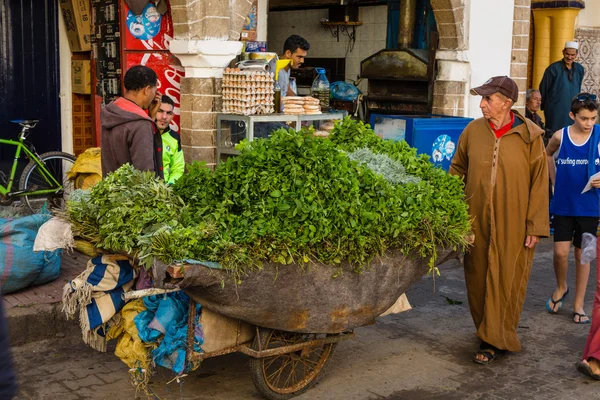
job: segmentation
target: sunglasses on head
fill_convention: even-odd
[[[576,99],[583,102],[589,100],[593,101],[595,102],[597,100],[597,96],[593,94],[581,94],[577,96],[576,95]]]

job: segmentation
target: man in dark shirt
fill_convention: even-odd
[[[570,126],[573,122],[569,115],[571,103],[572,99],[580,93],[584,74],[584,67],[580,64],[574,61],[578,57],[579,42],[570,41],[565,43],[565,47],[563,51],[563,59],[550,64],[545,71],[541,82],[539,88],[542,98],[541,108],[544,112],[545,120],[545,124],[552,133],[567,126]]]
[[[540,91],[536,89],[528,89],[526,93],[526,104],[525,117],[533,121],[537,125],[545,131],[544,138],[544,144],[547,145],[547,142],[554,132],[546,128],[541,118],[537,113],[539,110],[541,105],[542,99]]]

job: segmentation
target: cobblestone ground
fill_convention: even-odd
[[[425,278],[413,286],[408,294],[414,310],[380,319],[377,324],[356,330],[356,340],[340,343],[322,382],[297,399],[347,400],[414,399],[600,399],[600,383],[589,380],[578,373],[574,367],[582,352],[589,325],[575,325],[571,319],[571,299],[567,300],[560,315],[549,315],[544,308],[544,302],[554,289],[551,242],[545,239],[538,249],[519,331],[524,350],[520,353],[507,355],[488,366],[476,365],[469,359],[477,344],[467,304],[462,268],[452,261],[442,268],[442,276],[436,279],[436,293],[432,292],[432,278]],[[21,387],[20,399],[135,399],[137,394],[127,378],[127,368],[111,353],[101,354],[83,345],[77,336],[30,344],[14,349]],[[181,386],[176,383],[166,386],[173,376],[163,369],[154,379],[151,388],[159,399],[260,399],[253,386],[247,357],[235,354],[205,361],[200,369],[190,374]],[[585,311],[591,312],[595,274],[591,276]],[[570,284],[574,286],[574,274],[570,271]],[[446,298],[464,303],[451,304]]]

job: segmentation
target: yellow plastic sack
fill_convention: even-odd
[[[82,154],[78,156],[72,168],[67,174],[69,180],[74,181],[74,185],[76,189],[89,189],[97,183],[102,180],[101,154],[100,147],[86,149]]]
[[[76,249],[82,253],[90,257],[95,257],[98,255],[98,251],[96,247],[91,243],[89,241],[81,239],[75,239],[74,241],[74,245],[75,249]]]
[[[119,323],[111,327],[107,334],[107,340],[119,338],[116,346],[115,353],[123,362],[131,368],[139,368],[148,370],[151,360],[151,350],[157,346],[146,344],[139,338],[138,331],[133,320],[138,314],[146,309],[142,299],[137,299],[128,302],[121,311],[121,317]]]
[[[77,189],[82,189],[86,190],[89,189],[102,180],[101,175],[95,174],[80,173],[82,174],[78,174],[74,181],[74,187]]]

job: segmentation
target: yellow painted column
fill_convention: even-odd
[[[535,0],[532,4],[535,33],[535,40],[533,62],[533,69],[532,88],[538,88],[545,70],[550,64],[563,58],[562,52],[565,42],[574,40],[575,31],[575,20],[581,8],[535,8]],[[555,3],[553,2],[544,2],[547,3]]]

